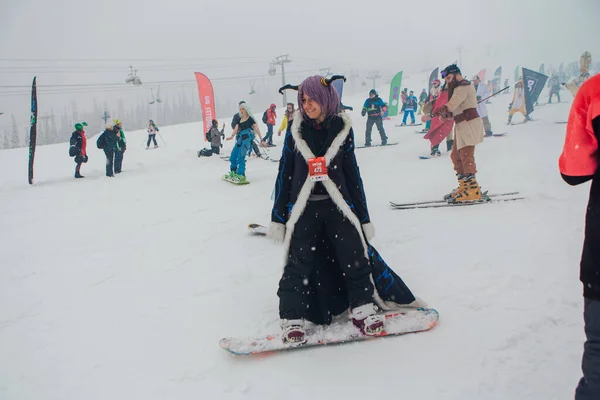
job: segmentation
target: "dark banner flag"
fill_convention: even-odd
[[[534,104],[537,100],[542,91],[545,86],[548,76],[539,73],[522,67],[523,75],[523,80],[525,96],[526,108],[528,114],[534,111]]]
[[[29,184],[33,184],[33,167],[37,136],[37,114],[38,106],[37,101],[36,78],[34,76],[32,87],[31,103],[30,130],[29,156],[28,173],[28,178]]]
[[[493,81],[493,93],[497,92],[500,88],[502,83],[501,81],[502,75],[502,66],[499,66],[495,71]]]
[[[428,86],[429,92],[427,93],[430,93],[433,86],[433,81],[438,78],[439,68],[435,68],[431,73],[429,79],[429,88]]]

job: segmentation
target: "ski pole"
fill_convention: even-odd
[[[160,133],[157,131],[157,133],[165,145],[166,147],[167,143],[166,142]]]
[[[506,90],[509,89],[510,86],[506,86],[506,87],[491,95],[482,100],[478,101],[478,104],[488,100],[489,99]]]

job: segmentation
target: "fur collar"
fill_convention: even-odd
[[[337,154],[349,135],[352,124],[350,117],[346,113],[341,113],[337,115],[343,120],[344,124],[343,129],[339,132],[326,152],[325,158],[328,165]],[[296,149],[303,157],[307,161],[312,158],[316,157],[302,136],[301,130],[301,126],[303,119],[299,111],[297,111],[295,115],[291,129],[293,139],[294,138]]]

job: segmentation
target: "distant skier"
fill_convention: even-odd
[[[455,123],[455,134],[451,157],[458,179],[459,187],[444,197],[453,202],[467,202],[481,200],[482,196],[480,187],[476,179],[477,172],[474,155],[476,145],[483,141],[483,123],[477,112],[477,100],[474,86],[468,81],[464,79],[459,68],[454,63],[445,68],[441,73],[447,85],[449,98],[448,103],[436,109],[432,114],[436,116],[441,116],[445,119],[453,119]]]
[[[84,176],[80,174],[80,170],[82,163],[87,163],[88,159],[87,152],[87,140],[84,129],[84,126],[88,126],[86,122],[74,124],[75,130],[72,134],[70,141],[70,146],[69,154],[74,156],[74,160],[76,164],[75,173],[74,178],[84,178]]]
[[[415,111],[417,111],[418,103],[418,99],[414,96],[414,92],[410,91],[408,96],[406,99],[404,106],[404,115],[403,120],[401,125],[404,126],[406,125],[407,117],[410,116],[411,120],[411,125],[415,125]]]
[[[552,97],[556,94],[558,103],[560,103],[561,102],[560,97],[560,81],[557,75],[553,75],[550,79],[549,85],[550,87],[548,104],[552,104]]]
[[[371,136],[373,125],[376,125],[381,138],[381,145],[387,145],[387,138],[383,124],[383,115],[386,109],[384,101],[379,96],[375,89],[371,89],[369,93],[369,97],[365,102],[361,114],[364,118],[365,114],[368,116],[366,124],[365,142],[365,146],[371,146]]]
[[[484,136],[488,137],[493,136],[493,134],[490,121],[489,122],[488,112],[487,108],[486,101],[482,101],[490,96],[491,94],[487,85],[484,85],[478,75],[473,76],[473,82],[476,92],[477,100],[478,102],[477,111],[482,120],[485,134]]]
[[[255,134],[262,140],[259,127],[256,122],[252,117],[252,113],[250,107],[245,103],[240,103],[239,110],[240,120],[233,130],[232,135],[225,140],[231,140],[235,137],[236,141],[230,156],[230,170],[229,174],[225,175],[225,179],[237,183],[246,183],[246,156],[249,150]]]
[[[214,118],[211,123],[211,127],[208,134],[210,138],[211,148],[213,154],[220,155],[220,150],[222,146],[222,138],[224,138],[224,133],[225,123],[223,123],[222,128],[219,132],[218,127],[218,121]]]
[[[418,115],[422,115],[423,113],[423,108],[428,99],[428,95],[426,89],[424,88],[421,93],[419,97],[419,106]]]
[[[291,126],[293,122],[295,113],[295,108],[294,103],[287,103],[286,111],[285,111],[283,120],[278,131],[278,136],[281,136],[281,132],[285,130],[286,134],[291,133]]]
[[[154,144],[154,148],[157,148],[158,146],[156,139],[156,135],[159,131],[158,127],[155,124],[151,118],[149,121],[149,125],[147,130],[148,134],[147,146],[146,149],[149,149],[149,147],[152,140]]]
[[[507,125],[510,125],[514,114],[518,112],[522,113],[525,117],[524,122],[530,121],[531,120],[526,109],[526,105],[524,87],[523,81],[520,80],[515,84],[515,88],[512,101],[509,105],[509,113]]]
[[[363,184],[355,155],[355,142],[350,118],[344,113],[336,114],[339,104],[339,97],[330,80],[320,76],[311,76],[298,86],[287,85],[283,88],[298,90],[299,111],[294,119],[291,133],[286,136],[277,176],[269,236],[278,242],[284,242],[285,264],[277,293],[280,299],[279,311],[283,342],[292,346],[306,343],[305,321],[321,324],[330,324],[333,317],[349,309],[352,322],[363,335],[376,336],[385,329],[385,317],[377,312],[377,307],[386,310],[401,307],[421,307],[425,304],[412,294],[397,275],[385,265],[376,251],[369,243],[374,235],[374,229],[370,220]]]
[[[267,132],[262,140],[262,142],[270,147],[274,146],[272,141],[274,124],[276,124],[276,120],[277,116],[276,111],[276,104],[271,104],[269,108],[265,111],[266,117],[266,121],[264,121],[267,126]]]
[[[586,340],[584,347],[582,366],[583,376],[580,380],[575,393],[575,400],[592,400],[600,399],[600,236],[600,172],[598,156],[600,136],[600,75],[596,75],[585,82],[577,92],[572,104],[567,127],[563,151],[559,159],[559,169],[564,180],[571,185],[578,185],[591,180],[591,188],[586,212],[585,235],[581,260],[579,278],[582,283],[584,302],[584,317]],[[563,235],[561,231],[556,235]]]

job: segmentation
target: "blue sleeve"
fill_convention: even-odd
[[[369,223],[370,220],[364,187],[355,155],[354,134],[351,128],[348,138],[343,146],[344,154],[343,166],[348,190],[357,216],[362,224]]]
[[[285,224],[288,218],[288,207],[292,181],[294,170],[294,151],[295,145],[291,132],[287,132],[285,139],[281,157],[279,163],[279,167],[275,187],[275,197],[272,211],[271,220],[273,222]]]

